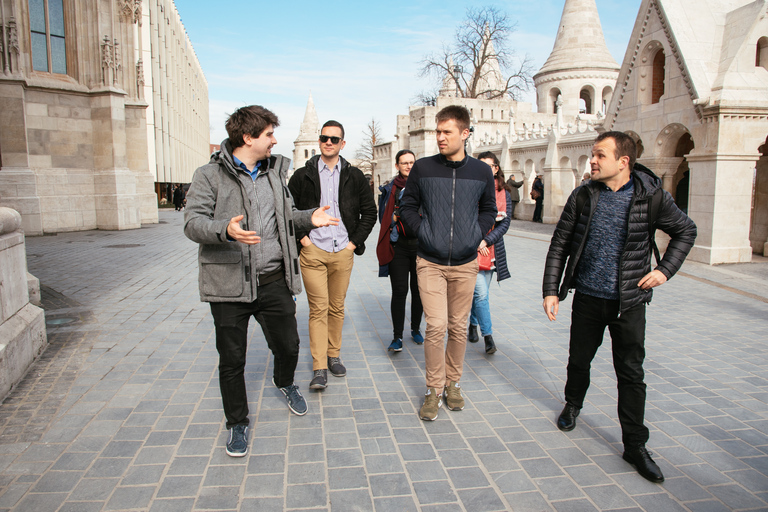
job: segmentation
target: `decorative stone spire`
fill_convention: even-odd
[[[482,65],[476,91],[479,93],[477,97],[492,97],[506,87],[506,82],[503,77],[500,68],[493,43],[490,39],[490,32],[488,26],[485,27],[484,39],[488,41],[488,50],[486,54],[490,56]]]
[[[611,55],[606,45],[596,5],[594,0],[565,0],[564,7],[554,47],[549,57],[536,76],[564,70],[572,70],[576,68],[619,70],[619,66]]]
[[[306,141],[311,141],[312,143],[316,143],[320,132],[319,122],[312,96],[310,91],[303,121],[300,128],[300,132],[295,142]]]
[[[438,95],[441,97],[457,97],[457,89],[456,84],[450,73],[446,73],[444,78],[440,89]],[[448,67],[453,72],[454,65],[452,57],[451,57],[449,62]]]

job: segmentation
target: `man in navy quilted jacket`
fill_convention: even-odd
[[[471,306],[478,268],[477,249],[484,236],[494,224],[496,214],[495,187],[493,175],[486,164],[466,154],[465,141],[469,136],[470,113],[465,107],[452,105],[442,109],[436,116],[436,137],[440,154],[418,160],[412,169],[401,201],[400,214],[406,229],[417,236],[419,243],[417,251],[417,271],[419,290],[427,324],[424,341],[427,391],[419,415],[422,420],[435,420],[444,397],[449,410],[461,410],[465,406],[459,383],[462,374],[467,338],[467,320]],[[448,334],[447,344],[442,343],[447,330]]]
[[[606,326],[611,334],[613,361],[618,383],[618,412],[624,447],[623,458],[648,480],[659,483],[664,481],[663,474],[645,447],[650,432],[644,424],[646,393],[643,368],[645,353],[645,309],[652,296],[652,289],[664,283],[678,271],[695,241],[697,227],[676,205],[670,194],[661,188],[661,180],[645,167],[635,163],[636,147],[634,140],[623,132],[611,131],[598,136],[592,148],[591,180],[574,191],[567,201],[552,239],[547,257],[543,282],[543,306],[549,319],[555,321],[560,300],[564,300],[570,288],[575,288],[565,391],[566,404],[556,423],[561,431],[573,431],[589,386],[591,362],[601,344]],[[663,259],[651,270],[652,233],[659,228],[671,237]]]

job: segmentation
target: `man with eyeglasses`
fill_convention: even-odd
[[[345,146],[343,125],[331,119],[323,125],[319,139],[320,155],[313,156],[291,178],[288,185],[298,209],[315,208],[322,204],[331,206],[328,214],[342,219],[338,225],[314,229],[296,228],[296,237],[299,243],[301,270],[309,304],[309,321],[310,349],[313,360],[313,376],[309,388],[315,390],[326,389],[328,372],[337,377],[345,377],[346,369],[340,357],[345,300],[353,265],[354,254],[362,255],[365,249],[365,242],[376,222],[377,210],[370,185],[363,173],[340,156],[340,152]]]

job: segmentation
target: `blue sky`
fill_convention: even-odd
[[[537,71],[551,52],[564,4],[563,0],[511,1],[472,4],[451,0],[367,2],[351,1],[260,1],[230,0],[216,4],[195,0],[177,0],[176,5],[207,79],[209,90],[211,141],[217,143],[227,136],[223,128],[226,115],[242,105],[260,104],[275,112],[282,122],[276,133],[278,143],[275,152],[290,156],[311,90],[320,122],[333,118],[345,125],[347,145],[341,155],[352,159],[361,140],[364,127],[373,118],[382,123],[384,140],[393,140],[396,114],[406,114],[416,93],[434,88],[433,80],[418,77],[419,64],[424,55],[440,50],[442,44],[451,42],[456,28],[464,17],[468,5],[494,5],[506,11],[518,27],[509,42],[520,56],[529,55]],[[596,0],[607,45],[617,62],[621,64],[641,0]],[[531,91],[525,101],[534,102],[535,94]]]

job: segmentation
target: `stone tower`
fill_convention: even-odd
[[[565,116],[604,114],[612,96],[620,68],[609,52],[605,42],[595,0],[565,0],[564,7],[553,50],[544,65],[533,77],[537,93],[537,102],[538,112],[555,114],[557,98],[561,94],[563,103],[562,109]]]
[[[318,143],[318,139],[320,132],[320,126],[312,96],[310,92],[305,112],[304,118],[301,125],[299,134],[294,142],[293,161],[293,170],[302,167],[307,160],[316,153],[319,147]]]

